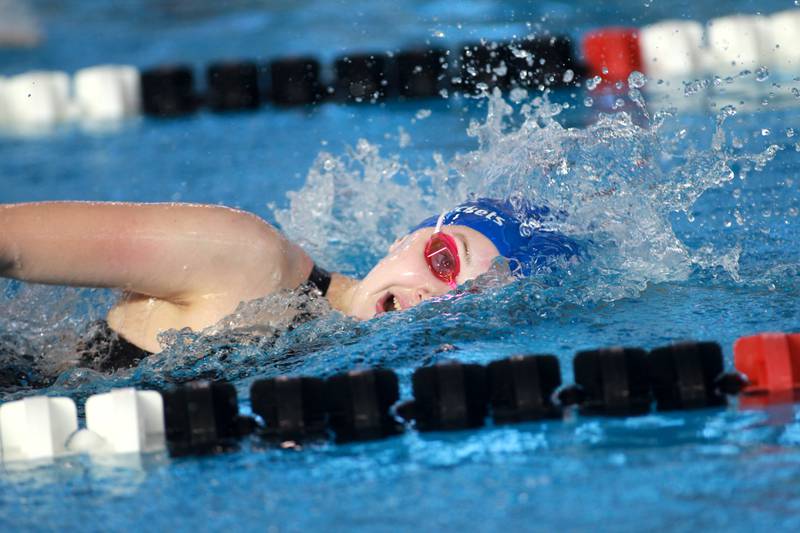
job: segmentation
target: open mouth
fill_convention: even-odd
[[[401,310],[396,297],[392,293],[388,292],[378,301],[377,307],[378,314],[382,313]]]

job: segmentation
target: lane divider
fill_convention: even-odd
[[[191,114],[204,106],[215,112],[255,110],[267,102],[280,107],[307,105],[328,101],[355,103],[444,96],[454,91],[472,95],[497,89],[538,89],[580,85],[585,75],[602,81],[601,88],[624,91],[629,75],[636,70],[667,84],[649,83],[648,88],[656,92],[683,88],[679,82],[712,75],[729,76],[766,67],[780,76],[793,77],[800,73],[800,8],[768,15],[731,15],[710,20],[705,26],[695,21],[667,20],[639,28],[611,27],[595,29],[581,39],[583,62],[579,61],[569,36],[547,35],[506,42],[467,43],[454,50],[426,47],[405,49],[396,54],[381,52],[345,54],[335,59],[330,69],[334,79],[323,79],[321,63],[312,57],[279,58],[267,63],[242,60],[210,63],[205,70],[205,93],[198,93],[194,69],[188,65],[160,65],[140,72],[133,66],[103,65],[76,71],[71,87],[67,73],[35,71],[0,80],[0,127],[26,130],[51,128],[66,121],[116,121],[141,114],[159,117],[177,117]]]
[[[575,383],[563,387],[558,360],[554,355],[515,356],[483,365],[450,361],[416,369],[411,377],[413,399],[400,402],[398,376],[391,370],[377,368],[347,372],[324,379],[311,377],[279,377],[254,381],[250,393],[253,416],[241,416],[235,388],[228,382],[192,382],[161,392],[125,388],[91,396],[86,402],[86,427],[79,430],[76,405],[71,398],[30,397],[0,405],[0,447],[3,463],[45,462],[80,452],[97,456],[146,453],[167,450],[171,456],[217,453],[236,448],[242,437],[255,433],[266,442],[285,447],[312,441],[332,440],[339,443],[387,438],[412,427],[419,432],[457,430],[482,427],[491,419],[496,425],[563,417],[567,410],[575,409],[583,416],[639,416],[655,411],[702,409],[726,406],[730,396],[740,394],[739,406],[744,409],[800,400],[800,334],[766,333],[738,339],[734,347],[736,372],[724,372],[722,350],[715,342],[685,342],[648,350],[630,347],[607,348],[578,352],[572,361]]]

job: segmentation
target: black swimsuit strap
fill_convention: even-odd
[[[324,296],[325,296],[329,288],[331,281],[331,274],[327,271],[314,264],[314,265],[308,278],[308,282],[316,288]]]

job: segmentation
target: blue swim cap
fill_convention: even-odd
[[[463,203],[446,213],[443,219],[443,225],[462,225],[475,230],[487,237],[495,246],[502,257],[508,259],[513,272],[518,275],[528,276],[536,269],[550,265],[557,260],[579,259],[582,254],[582,246],[573,239],[554,231],[542,229],[542,225],[549,221],[563,220],[567,214],[563,212],[554,212],[546,206],[521,206],[516,211],[510,202],[488,198],[482,198]],[[423,228],[436,226],[441,215],[428,218],[412,229],[411,233]]]

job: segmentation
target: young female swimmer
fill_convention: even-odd
[[[107,315],[107,327],[126,343],[146,354],[161,351],[157,336],[162,330],[186,328],[201,330],[233,312],[241,302],[263,297],[282,289],[294,289],[308,282],[326,296],[333,308],[358,319],[369,319],[384,312],[409,308],[425,300],[442,294],[487,271],[497,255],[508,258],[522,276],[554,259],[576,260],[581,253],[578,243],[560,233],[538,230],[521,232],[522,222],[508,203],[491,199],[481,199],[461,204],[448,212],[425,220],[392,245],[388,254],[361,281],[319,269],[302,249],[256,215],[228,208],[204,205],[59,202],[0,205],[0,276],[37,283],[122,289],[123,295]],[[546,208],[529,209],[525,218],[539,220],[550,215]]]

